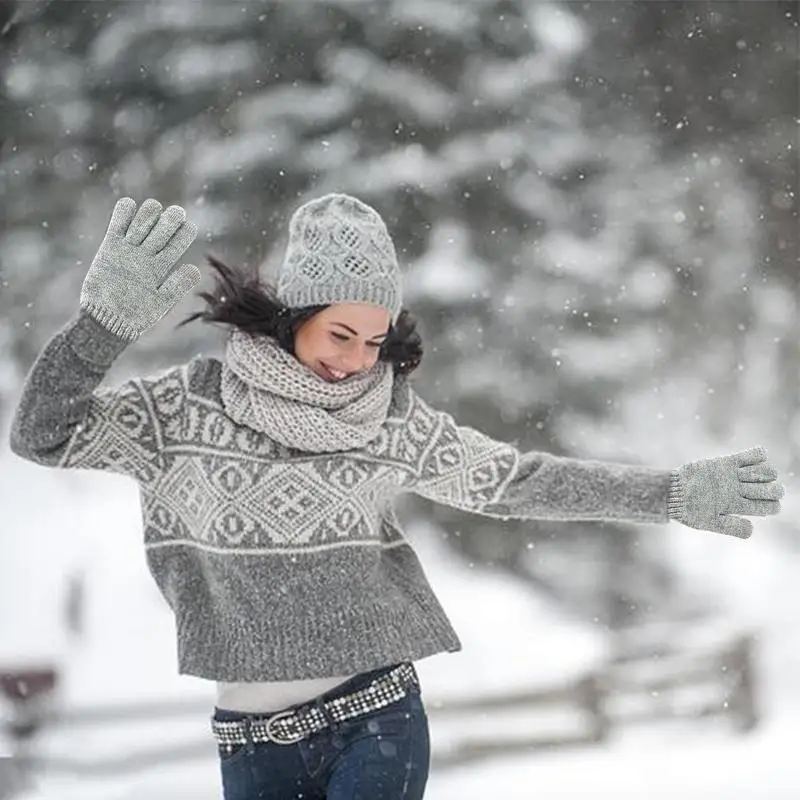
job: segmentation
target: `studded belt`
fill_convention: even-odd
[[[266,717],[248,717],[242,720],[220,721],[212,718],[211,725],[213,734],[220,748],[231,750],[237,746],[247,744],[249,727],[250,740],[255,743],[268,742],[285,745],[294,744],[328,727],[333,722],[343,722],[389,706],[406,696],[409,686],[418,685],[418,677],[411,663],[404,663],[377,678],[364,688],[317,704],[308,704]]]

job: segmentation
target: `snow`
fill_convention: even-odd
[[[797,728],[796,716],[774,722],[769,729],[745,739],[735,739],[722,735],[704,735],[685,730],[671,737],[638,735],[612,749],[500,759],[492,763],[461,769],[448,775],[434,776],[426,800],[443,800],[454,797],[464,800],[482,800],[492,795],[508,800],[596,798],[600,800],[631,800],[645,796],[659,800],[673,800],[678,797],[708,800],[785,800],[797,797],[800,790],[800,771],[791,751]]]
[[[212,181],[237,173],[245,174],[249,171],[280,163],[291,149],[291,138],[285,127],[273,126],[266,130],[246,132],[215,140],[204,141],[196,144],[193,150],[194,159],[189,177],[199,185],[204,181]]]
[[[549,233],[542,237],[538,246],[540,257],[539,267],[553,274],[582,280],[589,284],[604,285],[608,282],[608,275],[613,274],[613,265],[620,255],[615,248],[598,246],[598,242],[594,240],[582,240],[568,233],[556,230]]]
[[[233,12],[230,7],[215,7],[209,3],[204,3],[199,13],[194,4],[171,3],[165,5],[143,4],[137,15],[128,17],[122,15],[110,16],[106,24],[102,26],[91,43],[88,53],[88,59],[97,70],[108,71],[125,62],[140,41],[162,36],[174,38],[179,31],[186,30],[198,35],[204,32],[212,34],[229,26]]]
[[[328,176],[322,179],[317,190],[319,194],[338,188],[368,196],[390,193],[403,185],[414,185],[423,190],[437,191],[443,180],[443,170],[439,160],[431,155],[420,144],[412,144],[404,147],[397,147],[373,158],[365,158],[357,162],[348,162],[331,170]]]
[[[226,44],[212,45],[192,44],[168,53],[158,62],[157,71],[160,81],[164,86],[182,91],[196,91],[200,89],[216,89],[221,81],[236,79],[249,74],[257,61],[257,55],[253,46],[248,43],[235,42]]]
[[[323,90],[316,86],[297,82],[290,87],[280,86],[268,89],[233,104],[229,113],[236,121],[239,127],[246,130],[280,124],[290,123],[303,128],[329,125],[351,113],[355,107],[357,98],[352,91],[340,86],[325,87]]]
[[[538,2],[530,5],[528,12],[529,24],[540,43],[554,53],[563,58],[574,56],[585,47],[588,39],[588,33],[585,23],[569,10],[559,3]]]
[[[471,246],[470,233],[463,224],[456,220],[439,220],[432,228],[426,252],[409,267],[406,274],[407,298],[411,301],[424,298],[433,298],[443,303],[454,304],[471,301],[491,287],[491,274],[487,265],[476,258]]]
[[[20,276],[31,273],[39,269],[41,264],[50,256],[50,249],[46,240],[42,238],[39,231],[32,227],[26,228],[8,228],[0,237],[0,255],[2,255],[4,280],[3,289],[10,285],[14,285]],[[15,165],[15,168],[26,169],[26,166]]]
[[[628,378],[633,379],[647,373],[658,356],[661,340],[657,331],[645,326],[631,326],[610,338],[598,337],[590,333],[586,335],[574,334],[563,351],[563,374],[568,374],[573,380],[586,380],[607,378],[613,376],[618,379]],[[559,420],[559,426],[565,431],[569,430],[574,421],[569,413],[565,411],[564,418]]]
[[[558,65],[545,55],[538,53],[533,55],[528,55],[515,60],[499,59],[481,64],[472,78],[472,90],[477,100],[482,104],[504,110],[516,103],[521,103],[548,84],[557,80],[559,76]]]
[[[402,28],[410,28],[416,26],[427,31],[435,31],[437,35],[460,41],[465,37],[474,36],[479,22],[478,14],[471,8],[458,7],[452,3],[439,0],[410,0],[401,4],[395,5],[392,10],[392,25]]]
[[[354,48],[342,48],[333,53],[322,57],[323,69],[332,82],[342,85],[356,87],[365,94],[376,98],[383,103],[388,102],[406,118],[428,125],[443,125],[452,118],[457,102],[455,96],[433,80],[418,72],[396,64],[389,66],[366,51]]]

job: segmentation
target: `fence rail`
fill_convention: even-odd
[[[490,728],[491,717],[508,710],[541,714],[551,708],[558,708],[579,721],[564,732],[564,725],[552,725],[549,734],[533,733],[517,737],[466,733],[463,725],[456,744],[434,751],[434,762],[440,766],[455,765],[494,755],[527,750],[546,750],[584,746],[609,742],[617,731],[631,725],[681,719],[698,720],[713,718],[725,720],[734,732],[745,733],[758,726],[759,716],[755,694],[754,658],[755,638],[748,634],[740,634],[729,641],[704,649],[685,650],[679,645],[638,646],[620,649],[607,663],[567,684],[549,689],[508,693],[501,696],[461,699],[428,705],[432,729],[451,718],[455,720],[481,714],[481,728]]]
[[[735,732],[745,733],[758,726],[759,714],[756,701],[754,663],[755,638],[748,634],[740,634],[706,648],[657,642],[622,644],[608,661],[592,671],[562,685],[444,701],[426,700],[433,736],[433,765],[443,767],[512,752],[582,747],[609,742],[616,732],[630,725],[674,719],[698,720],[712,718],[724,718]],[[169,702],[147,702],[80,709],[56,709],[47,702],[57,687],[57,675],[40,670],[0,674],[0,688],[12,710],[5,720],[6,734],[17,747],[17,759],[31,769],[90,775],[110,775],[160,764],[206,758],[213,755],[213,744],[205,731],[192,738],[139,748],[104,760],[49,755],[34,748],[38,732],[151,721],[174,721],[209,715],[208,699],[185,699]],[[513,736],[504,720],[510,715],[523,716],[522,732]],[[457,731],[455,736],[438,735],[449,726]]]

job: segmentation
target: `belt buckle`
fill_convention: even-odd
[[[265,727],[265,734],[268,740],[276,744],[283,745],[287,745],[294,744],[306,738],[306,734],[302,730],[287,738],[280,738],[273,732],[272,728],[273,724],[283,719],[291,718],[295,712],[291,710],[287,710],[274,714],[266,720]]]

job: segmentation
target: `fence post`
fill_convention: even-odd
[[[11,800],[16,797],[20,796],[25,792],[33,788],[33,782],[30,776],[22,765],[13,756],[7,757],[0,755],[0,800]]]
[[[0,799],[15,797],[20,791],[33,787],[33,757],[32,748],[35,738],[51,708],[59,681],[59,672],[56,666],[43,665],[36,667],[16,667],[0,670],[0,726],[10,745],[10,758],[0,759]]]
[[[590,740],[594,743],[601,743],[607,741],[610,733],[610,722],[605,707],[605,687],[604,676],[596,671],[582,678],[577,687],[581,706],[587,713],[591,720],[591,727]]]
[[[9,735],[14,742],[22,742],[32,737],[40,728],[46,715],[50,709],[59,681],[58,667],[42,666],[27,668],[13,668],[0,671],[0,700],[4,698],[10,709],[8,717],[0,722],[4,722]]]
[[[731,674],[732,684],[728,702],[729,712],[737,729],[742,732],[752,731],[758,724],[760,720],[756,700],[756,680],[754,658],[755,640],[752,635],[744,635],[735,642],[724,661],[725,665]]]

